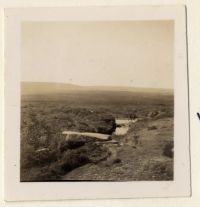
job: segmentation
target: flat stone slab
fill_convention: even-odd
[[[96,133],[86,132],[82,132],[68,131],[63,131],[62,134],[67,135],[79,135],[86,136],[99,139],[104,140],[108,140],[110,139],[110,135],[106,134]]]

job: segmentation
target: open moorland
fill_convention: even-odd
[[[22,85],[21,110],[21,146],[20,173],[21,181],[32,181],[83,180],[125,181],[138,180],[173,180],[173,92],[164,90],[152,90],[123,88],[82,88],[71,86],[66,86],[67,90],[63,90],[64,86],[52,87],[56,90],[51,90],[46,86],[41,90],[35,88],[29,84]],[[106,139],[100,137],[105,134]],[[90,135],[94,133],[94,137]]]

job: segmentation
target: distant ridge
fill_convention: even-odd
[[[57,83],[41,82],[21,82],[21,94],[24,95],[44,94],[64,93],[70,90],[79,90],[82,88],[78,86],[77,85],[61,83]]]
[[[31,95],[50,94],[63,94],[72,91],[120,91],[135,92],[154,93],[160,93],[168,95],[173,94],[173,90],[172,89],[168,89],[148,88],[131,87],[121,86],[82,86],[73,84],[65,83],[42,82],[41,82],[21,82],[21,94],[24,95]]]

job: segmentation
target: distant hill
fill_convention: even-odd
[[[70,90],[81,90],[81,87],[77,86],[77,85],[61,83],[57,83],[39,82],[21,82],[21,94],[23,95],[27,95],[44,94],[49,94],[60,93],[64,93]]]
[[[173,90],[169,89],[146,88],[129,87],[113,86],[82,86],[71,84],[66,83],[40,82],[21,82],[21,94],[24,95],[32,95],[51,94],[63,94],[68,92],[83,91],[119,91],[136,92],[141,93],[139,92],[148,93],[155,93],[170,94],[168,95],[173,94]]]

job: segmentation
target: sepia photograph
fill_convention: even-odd
[[[188,83],[186,25],[186,8],[182,6],[124,6],[92,7],[42,8],[11,8],[5,9],[5,75],[5,113],[4,150],[5,200],[10,201],[89,199],[179,197],[191,195],[190,176],[189,100],[188,95]]]
[[[173,91],[174,21],[157,20],[152,21],[68,22],[23,22],[21,28],[21,128],[20,137],[21,141],[20,154],[20,181],[137,181],[162,181],[173,180],[173,149],[174,95]]]

